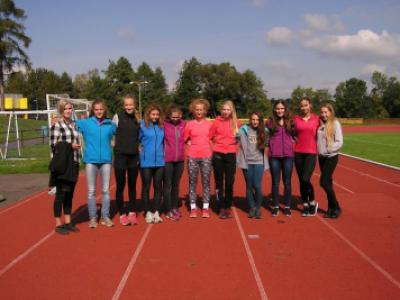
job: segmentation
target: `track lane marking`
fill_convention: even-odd
[[[54,230],[53,230],[45,236],[32,246],[30,247],[21,254],[0,270],[0,277],[15,265],[30,254],[32,252],[46,241],[55,234]],[[86,208],[88,206],[82,206],[76,213],[74,217],[74,219],[78,217]],[[96,201],[100,200],[101,194],[96,197]],[[115,183],[110,187],[110,191],[115,187]]]
[[[257,286],[260,294],[261,299],[265,300],[269,300],[265,290],[260,276],[256,266],[254,258],[248,243],[245,236],[244,231],[239,218],[235,207],[232,208],[232,209],[234,213],[236,223],[239,231],[245,248],[249,263],[256,281]]]
[[[392,283],[398,288],[400,289],[400,282],[395,279],[391,274],[384,269],[377,263],[359,248],[354,244],[340,232],[326,221],[322,217],[318,216],[318,219],[325,225],[337,236],[343,241],[358,254],[367,262],[380,273],[388,280]]]
[[[142,250],[149,234],[153,226],[151,223],[150,225],[148,225],[141,239],[139,244],[136,249],[120,281],[118,286],[113,295],[112,300],[118,300],[120,297],[126,285],[128,279],[133,269]]]
[[[342,185],[338,184],[337,182],[333,181],[333,184],[342,189],[352,194],[355,194],[355,192],[347,188]],[[315,172],[314,171],[313,175],[318,177],[322,176],[319,173]]]

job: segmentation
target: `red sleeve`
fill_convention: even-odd
[[[189,122],[187,123],[186,124],[184,130],[184,142],[186,142],[190,137],[190,126],[191,128],[190,124],[192,123]]]
[[[215,119],[211,126],[209,133],[209,138],[212,139],[215,137],[216,131],[216,121]]]

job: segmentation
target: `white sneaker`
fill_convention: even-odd
[[[156,211],[153,215],[153,221],[155,224],[160,223],[164,222],[163,221],[163,220],[160,216],[158,211]]]
[[[50,190],[49,188],[48,195],[54,196],[56,193],[56,186],[52,187]]]
[[[150,224],[153,223],[153,214],[149,211],[148,211],[145,216],[145,219],[146,223]]]

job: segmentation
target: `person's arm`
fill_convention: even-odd
[[[342,147],[343,143],[343,138],[342,129],[340,123],[336,119],[335,124],[335,131],[333,144],[329,147],[329,152],[338,152],[341,147]]]
[[[57,122],[53,124],[50,129],[50,145],[53,153],[53,155],[55,151],[55,147],[57,143],[59,138],[61,135],[60,126],[59,122]]]
[[[190,129],[190,125],[191,124],[187,123],[184,129],[184,143],[186,144],[190,143],[190,137],[191,133]]]
[[[119,120],[118,115],[119,114],[115,114],[112,120],[113,123],[118,127]]]

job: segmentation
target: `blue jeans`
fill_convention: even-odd
[[[272,178],[272,202],[275,207],[279,206],[279,199],[278,201],[279,193],[279,188],[281,173],[283,178],[284,190],[284,202],[286,207],[290,207],[291,203],[292,193],[291,180],[293,168],[293,164],[294,158],[292,157],[284,157],[280,158],[276,157],[270,157],[270,170]]]
[[[261,184],[264,171],[264,164],[259,164],[255,165],[249,164],[247,169],[243,169],[243,171],[246,183],[246,197],[250,207],[250,209],[256,208],[259,209],[262,203],[262,193]]]
[[[97,217],[96,198],[96,186],[97,176],[100,172],[101,186],[101,193],[102,197],[101,204],[102,202],[101,213],[102,218],[109,217],[110,205],[110,184],[111,168],[111,164],[106,163],[100,164],[96,164],[88,163],[85,168],[86,172],[87,183],[88,189],[88,204],[89,218],[91,219]]]

